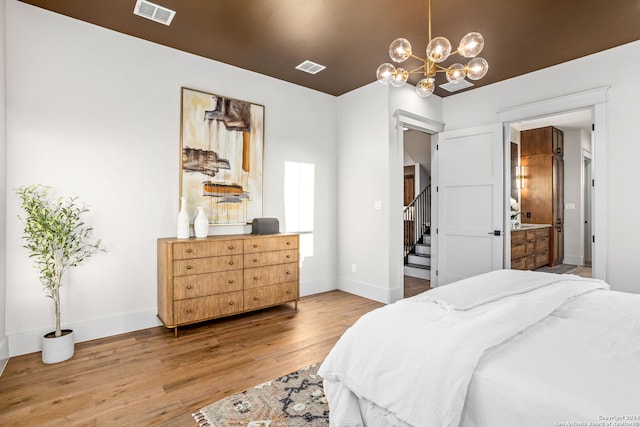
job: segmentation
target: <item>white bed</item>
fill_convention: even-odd
[[[576,276],[511,270],[499,270],[447,285],[375,310],[365,315],[341,337],[320,368],[330,409],[331,425],[336,427],[367,426],[483,427],[640,426],[640,295],[611,291],[605,282]]]

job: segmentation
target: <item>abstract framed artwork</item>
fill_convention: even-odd
[[[262,215],[264,124],[265,106],[183,87],[181,92],[180,185],[180,196],[185,197],[190,211],[191,224],[193,223],[195,207],[203,206],[211,225],[236,224],[245,224]]]

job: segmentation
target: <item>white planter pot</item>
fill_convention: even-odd
[[[61,362],[70,359],[74,354],[74,337],[73,330],[63,329],[61,337],[55,337],[55,332],[50,332],[43,337],[42,362],[46,364],[52,364]]]

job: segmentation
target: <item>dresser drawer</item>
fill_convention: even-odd
[[[263,238],[250,238],[244,240],[244,253],[246,254],[258,252],[273,251],[296,249],[298,248],[298,235],[288,235],[286,236],[282,236]]]
[[[547,265],[549,262],[549,253],[548,251],[544,253],[539,253],[535,255],[535,268],[538,268]]]
[[[516,245],[520,244],[524,244],[526,240],[526,232],[524,231],[512,231],[511,234],[511,243],[512,245],[516,244]]]
[[[511,261],[511,268],[513,269],[522,270],[526,270],[526,258],[519,258]]]
[[[243,268],[243,255],[234,255],[232,256],[227,256],[204,258],[198,258],[173,261],[173,272],[174,276],[178,276],[199,274],[239,269]]]
[[[298,281],[298,263],[290,263],[289,264],[285,264],[245,269],[244,272],[244,290],[254,288],[276,284],[290,282]]]
[[[243,249],[241,241],[228,240],[216,241],[204,241],[190,240],[183,243],[173,243],[173,259],[175,260],[182,259],[199,258],[228,255],[242,254]]]
[[[543,238],[538,238],[536,241],[536,251],[537,253],[548,252],[550,248],[549,245],[549,237],[541,237]]]
[[[524,257],[526,254],[526,244],[520,244],[514,245],[512,242],[511,251],[511,257],[512,261],[515,259]]]
[[[536,230],[527,230],[526,233],[526,238],[527,242],[531,242],[535,241],[536,237]]]
[[[298,299],[298,282],[293,283],[286,283],[245,290],[244,293],[244,302],[245,310],[249,310],[278,304],[290,301],[294,301]]]
[[[174,306],[175,320],[176,324],[184,324],[208,319],[232,314],[243,311],[243,291],[232,292],[211,296],[174,301]]]
[[[530,255],[532,256],[528,256],[525,258],[526,262],[526,269],[529,270],[535,270],[536,268],[536,256],[534,255]]]
[[[259,267],[269,265],[288,263],[298,261],[298,251],[295,249],[290,250],[267,252],[259,252],[244,255],[244,267],[247,268]]]
[[[231,270],[222,272],[192,275],[180,276],[174,278],[174,300],[178,300],[235,291],[243,291],[242,279],[243,280],[242,270]]]
[[[529,240],[526,244],[526,253],[529,254],[535,254],[536,246],[536,242],[534,241],[529,242]]]
[[[547,227],[539,229],[533,230],[531,231],[535,232],[535,234],[537,239],[542,238],[548,238],[549,236],[550,229],[551,228]]]

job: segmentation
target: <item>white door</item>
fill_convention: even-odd
[[[482,273],[503,268],[504,204],[503,134],[501,124],[439,133],[437,137],[437,170],[435,174],[437,205],[437,246],[437,284],[441,285]]]

